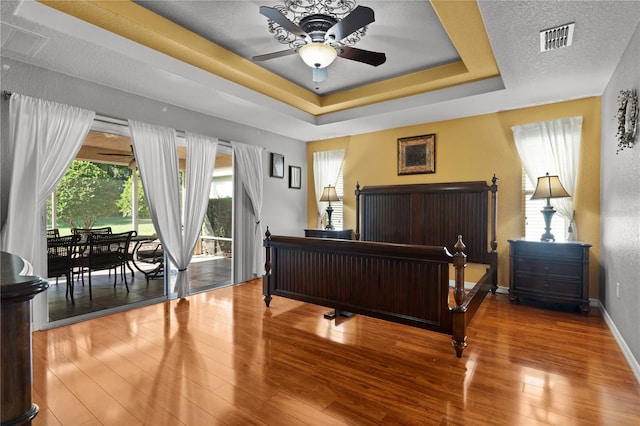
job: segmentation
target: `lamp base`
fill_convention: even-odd
[[[332,215],[333,209],[330,204],[329,205],[326,210],[328,219],[327,221],[327,225],[325,226],[325,230],[334,230],[334,227],[331,221],[331,217]]]
[[[548,232],[546,232],[541,236],[540,241],[543,242],[555,242],[555,238],[554,235]]]
[[[545,242],[555,242],[555,238],[553,234],[550,233],[551,229],[550,225],[551,223],[552,217],[556,212],[552,205],[546,205],[541,212],[543,214],[545,222],[545,230],[546,232],[542,234],[540,241]]]

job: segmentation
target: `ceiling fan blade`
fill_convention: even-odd
[[[289,32],[297,36],[307,39],[309,39],[309,35],[304,31],[297,25],[291,21],[277,9],[266,6],[260,6],[260,13],[272,21],[276,23],[282,27]]]
[[[129,157],[133,157],[133,155],[132,154],[128,154],[110,153],[97,153],[98,155],[107,156],[114,156]]]
[[[257,55],[253,57],[253,61],[263,61],[275,58],[283,57],[284,56],[288,56],[297,53],[297,49],[289,49],[287,50],[279,51],[261,55]]]
[[[378,66],[386,62],[386,57],[385,53],[382,53],[365,50],[352,47],[345,46],[338,49],[339,51],[338,56],[343,58],[360,62],[374,66]]]
[[[351,13],[342,19],[328,30],[325,36],[325,39],[331,41],[339,41],[365,26],[375,21],[374,15],[374,11],[370,8],[363,6],[357,6]]]

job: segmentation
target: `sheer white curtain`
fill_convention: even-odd
[[[1,142],[11,144],[12,159],[7,160],[12,169],[9,185],[9,197],[7,209],[7,219],[2,231],[2,250],[14,253],[31,262],[37,275],[46,276],[46,239],[44,233],[46,220],[42,216],[47,199],[73,161],[93,123],[96,112],[13,93],[10,99],[9,140]]]
[[[313,157],[314,182],[315,196],[318,212],[318,228],[321,228],[322,215],[329,202],[319,202],[324,187],[330,185],[335,186],[338,179],[340,170],[344,162],[345,150],[333,150],[331,151],[326,151],[314,152]]]
[[[194,249],[202,229],[202,225],[207,209],[215,163],[218,139],[194,134],[186,132],[187,151],[186,174],[186,191],[184,215],[183,248],[183,264],[177,267],[186,269],[191,260]],[[188,273],[186,271],[178,274],[176,285],[179,298],[189,293]]]
[[[261,276],[264,266],[262,245],[263,235],[261,222],[261,214],[263,199],[263,185],[262,147],[253,146],[237,142],[231,142],[238,167],[238,173],[245,189],[245,190],[251,201],[253,212],[255,227],[253,232],[252,247],[244,253],[252,255],[252,273],[256,276]]]
[[[166,253],[174,264],[178,266],[179,254],[182,250],[178,165],[178,160],[175,133],[174,129],[129,120],[129,125],[134,153],[142,182],[151,217],[157,233]]]
[[[551,203],[561,216],[569,220],[573,219],[573,197],[576,188],[579,160],[581,135],[582,117],[571,117],[517,126],[512,127],[516,147],[528,178],[535,188],[538,177],[544,176],[547,172],[551,175],[558,175],[563,186],[572,197],[566,198],[551,199]],[[577,228],[574,222],[573,230],[575,239],[577,237]]]
[[[174,291],[178,292],[178,298],[188,295],[189,285],[187,268],[192,256],[193,248],[202,224],[209,189],[215,161],[216,140],[188,134],[186,187],[184,229],[181,224],[179,186],[179,168],[175,130],[168,128],[129,120],[134,152],[140,173],[152,220],[159,238],[170,260],[178,269]]]

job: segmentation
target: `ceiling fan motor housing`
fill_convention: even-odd
[[[339,21],[330,16],[322,14],[314,14],[306,16],[300,20],[299,27],[308,34],[312,42],[317,43],[321,43],[325,42],[325,33]],[[331,42],[335,40],[327,40]]]

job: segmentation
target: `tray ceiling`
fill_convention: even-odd
[[[378,68],[339,58],[329,68],[329,78],[316,89],[311,79],[311,70],[295,55],[259,63],[251,62],[252,56],[284,49],[267,30],[267,19],[258,12],[260,6],[274,6],[280,2],[248,1],[169,1],[59,2],[45,0],[1,2],[2,56],[60,72],[192,110],[302,140],[320,139],[591,96],[600,96],[640,19],[640,2],[616,1],[557,2],[553,1],[361,1],[357,3],[374,9],[376,19],[356,47],[387,53],[387,62]],[[574,44],[569,48],[543,53],[539,51],[539,30],[575,21]],[[38,44],[23,51],[7,42],[16,32],[30,35]],[[608,37],[611,28],[617,29],[617,38]]]

